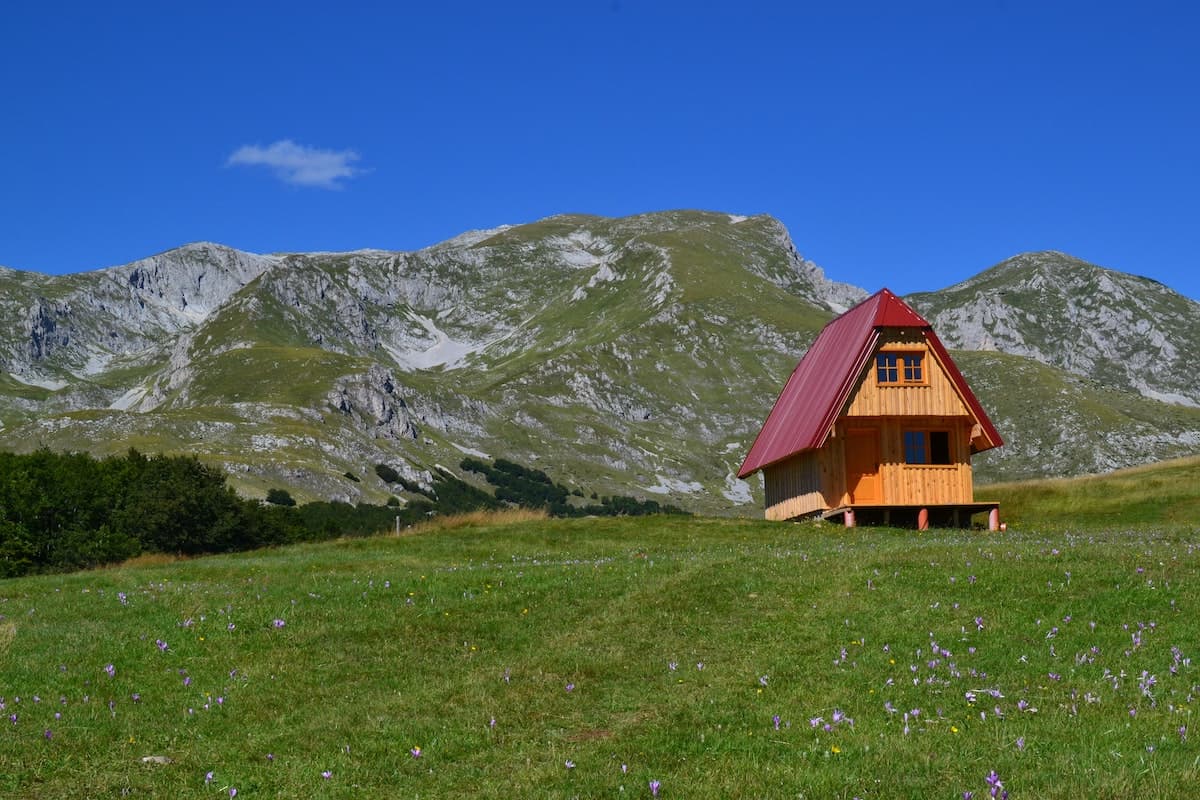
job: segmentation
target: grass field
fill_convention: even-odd
[[[490,521],[388,537],[0,582],[0,797],[87,797],[658,797],[985,798],[998,780],[1012,798],[1192,797],[1200,778],[1200,730],[1192,716],[1200,691],[1200,556],[1195,525],[1040,530],[1016,525],[1006,533],[872,529],[665,517],[603,519]]]

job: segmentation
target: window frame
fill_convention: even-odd
[[[875,363],[876,384],[881,387],[928,386],[928,364],[927,351],[923,349],[910,349],[886,348],[876,352]]]
[[[932,427],[928,428],[906,428],[902,430],[901,439],[904,467],[925,467],[942,468],[956,466],[953,431],[947,428]],[[933,461],[942,449],[941,445],[935,447],[934,434],[944,436],[944,453],[945,461]],[[919,461],[909,460],[920,455],[925,460]],[[920,437],[918,442],[915,437]]]

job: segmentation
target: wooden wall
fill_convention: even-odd
[[[878,385],[873,356],[858,381],[845,415],[851,417],[924,416],[969,416],[970,412],[934,354],[923,343],[915,344],[894,335],[889,340],[881,342],[880,348],[892,351],[915,351],[925,353],[924,364],[926,383],[921,385]]]
[[[773,520],[786,520],[829,508],[821,491],[821,472],[819,462],[819,451],[810,451],[764,469],[766,518]]]
[[[969,503],[973,501],[973,483],[969,452],[970,420],[939,417],[907,417],[881,419],[881,474],[884,503],[897,505]],[[950,434],[951,465],[906,465],[903,444],[903,430],[924,430],[948,430]]]

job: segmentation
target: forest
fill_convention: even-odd
[[[376,464],[375,474],[404,500],[394,494],[385,505],[321,501],[297,504],[286,489],[269,489],[265,502],[241,497],[228,485],[225,471],[189,456],[146,455],[132,449],[124,455],[98,459],[82,453],[57,453],[44,449],[28,454],[0,453],[0,579],[38,572],[80,569],[124,561],[148,553],[195,555],[238,551],[291,543],[376,534],[422,522],[435,515],[508,507],[544,508],[551,516],[599,516],[683,513],[680,509],[624,496],[596,498],[599,502],[585,503],[581,489],[570,491],[541,472],[498,458],[492,465],[475,459],[463,460],[462,469],[481,474],[494,489],[491,493],[438,468],[427,486],[404,479],[392,466]]]

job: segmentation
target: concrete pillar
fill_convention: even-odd
[[[856,526],[854,511],[853,509],[847,509],[843,515],[844,526],[847,528],[852,528]]]
[[[988,517],[988,527],[989,531],[996,531],[1000,530],[999,511],[998,506],[990,509]]]
[[[918,511],[917,522],[918,530],[924,531],[929,529],[929,512],[927,508],[922,508]]]

